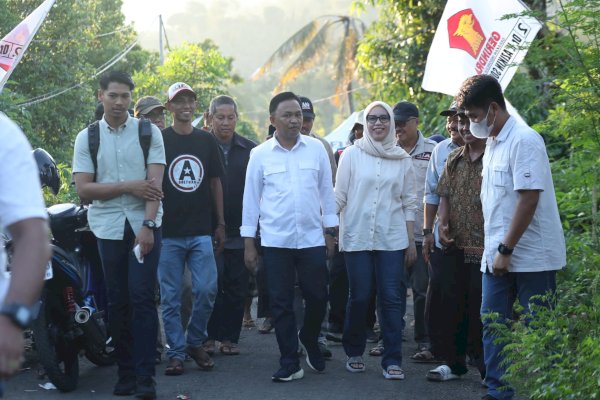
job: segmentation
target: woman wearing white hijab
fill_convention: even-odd
[[[351,372],[361,372],[366,369],[362,357],[366,344],[366,329],[365,324],[369,300],[374,289],[377,288],[377,299],[384,344],[384,351],[381,363],[384,377],[388,379],[404,379],[404,373],[401,368],[403,319],[406,306],[406,288],[404,267],[413,263],[416,258],[416,249],[413,234],[413,227],[417,205],[415,181],[411,158],[402,148],[396,145],[393,111],[389,105],[383,102],[372,102],[364,111],[364,136],[343,152],[337,173],[335,190],[337,210],[340,215],[340,230],[339,245],[345,256],[350,290],[343,336],[343,345],[347,356],[346,369]]]

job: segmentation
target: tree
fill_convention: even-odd
[[[356,69],[356,53],[359,41],[362,37],[366,27],[363,22],[356,18],[340,15],[335,16],[324,16],[311,21],[282,44],[259,69],[252,77],[258,79],[273,69],[273,66],[282,61],[286,62],[284,70],[274,91],[281,91],[300,75],[311,71],[317,64],[333,66],[331,74],[336,83],[334,94],[336,95],[332,100],[337,107],[342,105],[341,99],[347,98],[350,112],[354,112],[354,106],[352,98],[352,83]]]
[[[98,79],[95,75],[99,72],[122,51],[136,42],[136,35],[132,28],[124,24],[124,17],[121,12],[122,0],[82,0],[75,2],[58,1],[50,11],[36,36],[11,76],[4,91],[0,95],[0,104],[24,129],[33,146],[44,146],[60,162],[70,162],[74,136],[90,122],[95,107]],[[7,33],[39,5],[40,0],[23,0],[4,2],[0,20],[0,35]],[[135,46],[114,68],[120,68],[132,73],[146,63],[151,54]],[[30,100],[42,100],[35,103]]]
[[[182,81],[190,85],[197,94],[199,107],[202,111],[207,108],[211,99],[217,95],[227,93],[228,85],[238,83],[241,79],[232,70],[233,59],[222,55],[216,45],[211,40],[206,40],[200,44],[186,43],[174,49],[167,55],[164,65],[153,64],[148,66],[134,75],[134,80],[137,85],[135,92],[136,97],[147,95],[157,96],[166,99],[166,92],[169,86],[176,82]]]

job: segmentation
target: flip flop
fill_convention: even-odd
[[[403,380],[405,377],[404,371],[402,370],[400,366],[396,365],[389,365],[387,368],[383,369],[383,375],[385,379],[392,380]]]
[[[430,363],[439,364],[443,361],[436,358],[431,351],[427,350],[423,350],[425,351],[420,351],[416,353],[410,357],[411,360],[417,363]]]
[[[182,375],[184,371],[184,368],[183,363],[180,359],[172,358],[171,358],[165,370],[165,375],[170,376],[175,376]]]
[[[461,378],[461,376],[453,373],[452,372],[449,366],[445,365],[441,365],[436,368],[429,371],[426,376],[428,380],[440,382],[448,381],[453,380],[457,380]]]
[[[219,349],[222,354],[227,355],[239,355],[240,353],[239,347],[234,343],[226,343],[224,344],[222,343]]]

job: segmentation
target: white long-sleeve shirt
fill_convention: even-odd
[[[417,208],[417,192],[415,184],[415,176],[411,158],[397,159],[386,159],[372,156],[355,146],[350,146],[343,151],[339,162],[335,190],[337,210],[340,214],[340,236],[339,240],[340,250],[347,251],[370,251],[374,250],[393,251],[407,248],[409,244],[406,221],[414,221]]]
[[[261,245],[269,247],[300,249],[325,245],[323,227],[334,227],[338,225],[329,160],[322,143],[311,137],[299,135],[296,145],[290,150],[283,148],[277,141],[276,137],[254,148],[251,153],[247,169],[243,202],[242,225],[239,230],[242,237],[255,237],[258,223],[260,222]]]

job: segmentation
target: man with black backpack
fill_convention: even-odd
[[[88,214],[89,226],[98,239],[98,246],[103,266],[108,293],[111,335],[115,341],[119,378],[113,393],[117,395],[135,395],[139,398],[154,399],[156,395],[154,378],[155,373],[154,354],[156,346],[158,318],[154,302],[154,292],[158,262],[160,254],[162,207],[162,182],[165,163],[165,152],[160,130],[146,120],[139,120],[130,116],[128,110],[132,99],[133,81],[127,73],[114,71],[101,77],[98,98],[104,106],[104,118],[78,133],[75,143],[73,165],[74,180],[79,197],[92,201]]]

